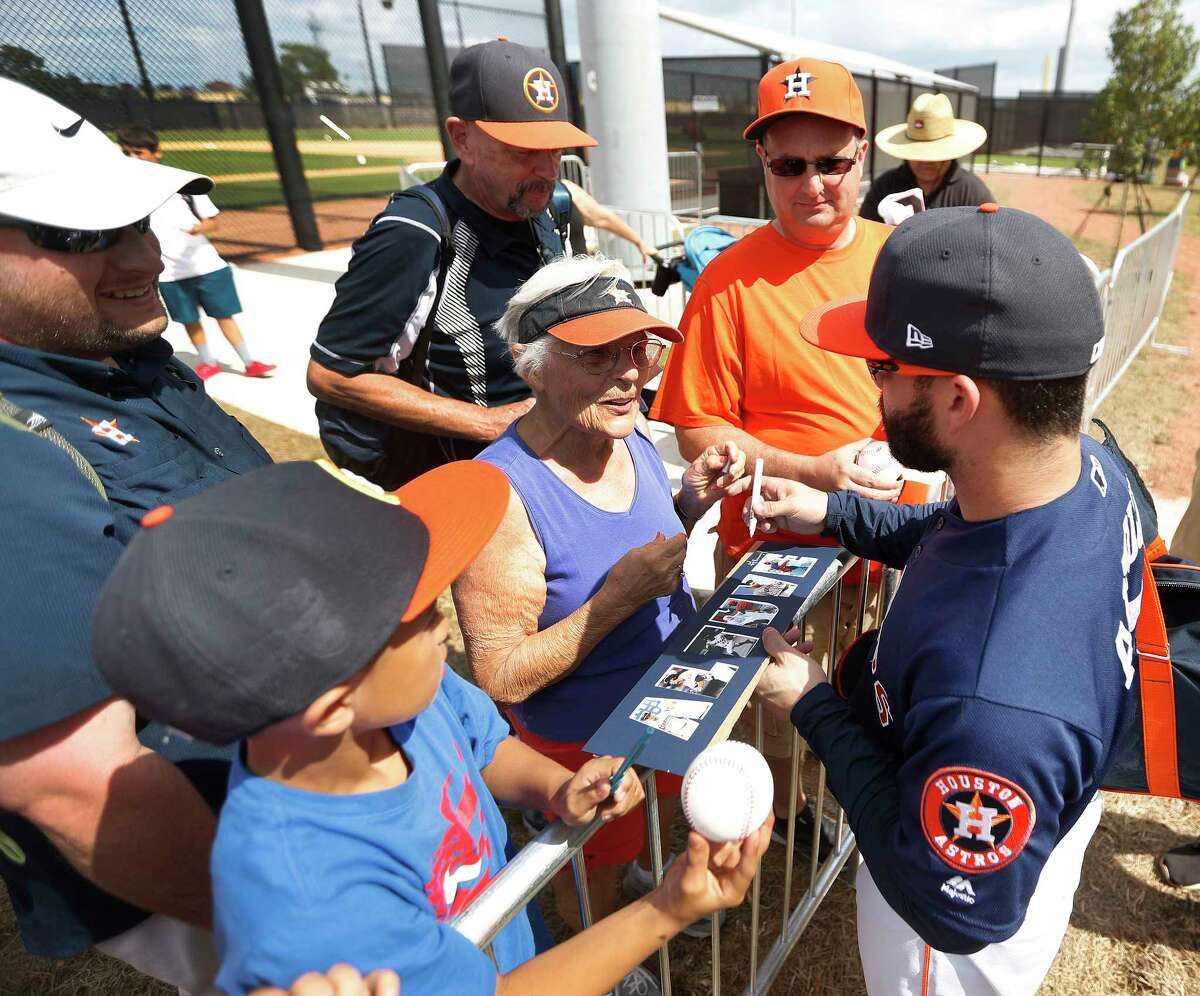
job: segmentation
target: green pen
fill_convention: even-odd
[[[648,727],[641,736],[628,756],[623,762],[616,773],[609,778],[610,792],[610,798],[614,795],[626,773],[640,755],[650,738],[656,732],[654,727]]]

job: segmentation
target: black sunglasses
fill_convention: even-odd
[[[101,230],[87,230],[67,229],[0,216],[0,227],[11,227],[24,230],[32,243],[40,248],[52,251],[76,254],[91,253],[107,250],[119,240],[127,229],[131,228],[139,234],[145,235],[150,229],[150,219],[148,216],[128,225],[113,229]]]
[[[896,373],[899,369],[898,364],[890,360],[878,360],[866,359],[865,362],[872,380],[879,384],[879,375],[883,373]]]
[[[811,160],[800,157],[780,157],[767,160],[766,166],[775,175],[781,177],[793,177],[805,175],[810,164],[818,174],[827,176],[836,175],[843,175],[849,172],[858,161],[857,157],[822,156]]]

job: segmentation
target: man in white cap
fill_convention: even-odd
[[[879,207],[881,200],[920,188],[925,209],[955,206],[975,206],[996,200],[988,188],[973,172],[963,170],[956,160],[978,149],[987,139],[986,129],[974,121],[956,118],[945,94],[920,94],[912,103],[906,122],[886,128],[875,136],[876,149],[904,161],[897,167],[883,173],[872,183],[860,210],[860,216],[871,220],[897,223],[912,213],[911,208],[901,216],[886,217]]]
[[[6,112],[6,141],[0,145],[0,467],[0,505],[6,518],[0,565],[9,596],[0,601],[0,659],[6,694],[0,702],[0,872],[13,903],[24,944],[32,953],[61,959],[94,946],[185,992],[215,994],[208,859],[227,763],[191,742],[192,760],[175,766],[177,740],[157,727],[156,753],[140,743],[133,708],[113,694],[93,665],[89,636],[92,607],[102,582],[145,516],[170,514],[157,508],[271,460],[246,431],[207,397],[200,381],[160,336],[168,323],[156,285],[163,263],[147,217],[175,193],[205,193],[213,186],[207,177],[127,157],[79,114],[17,83],[0,78],[0,104]]]

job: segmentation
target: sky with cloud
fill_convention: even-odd
[[[1011,95],[1022,89],[1041,89],[1045,56],[1056,60],[1065,32],[1070,0],[960,0],[939,4],[901,0],[675,0],[670,6],[738,24],[791,33],[803,38],[865,50],[928,69],[997,62],[997,94]],[[195,86],[212,79],[240,80],[247,66],[231,0],[127,0],[153,80]],[[70,4],[45,1],[2,4],[0,44],[19,44],[48,57],[54,70],[112,82],[136,79],[116,3]],[[353,90],[368,89],[368,76],[355,0],[264,0],[275,43],[312,41],[314,31]],[[456,9],[453,0],[443,0],[442,17],[447,43],[457,44],[460,24],[466,44],[505,34],[514,40],[543,45],[542,0],[473,0]],[[1078,0],[1066,89],[1093,90],[1103,86],[1111,70],[1105,53],[1112,16],[1133,0]],[[377,0],[361,0],[380,74],[380,44],[422,45],[415,0],[396,0],[389,11]],[[749,54],[751,50],[691,29],[662,22],[661,40],[663,55]],[[561,0],[570,59],[578,56],[577,3],[609,0]],[[1200,29],[1200,0],[1183,0],[1184,16]],[[508,8],[509,13],[493,14],[480,8],[489,5]]]

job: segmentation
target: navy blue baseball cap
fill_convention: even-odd
[[[1103,312],[1094,277],[1070,240],[1043,220],[1021,210],[985,205],[941,208],[916,214],[902,223],[888,238],[874,266],[867,299],[833,302],[805,316],[800,331],[806,340],[828,351],[868,359],[905,375],[964,375],[997,380],[1055,380],[1086,374],[1102,353],[1105,334]]]
[[[138,713],[209,743],[224,745],[303,711],[316,697],[370,665],[399,625],[419,617],[475,557],[495,531],[508,506],[509,484],[501,470],[476,460],[445,464],[388,493],[320,461],[274,464],[225,481],[177,505],[153,508],[101,590],[93,620],[92,650],[99,669],[114,692],[132,702]]]
[[[609,343],[635,332],[647,332],[674,343],[682,342],[683,335],[677,328],[647,312],[634,286],[626,278],[600,278],[567,286],[529,306],[520,317],[518,341],[526,345],[549,333],[566,343],[582,346],[596,346]]]
[[[475,122],[488,136],[513,147],[536,150],[552,150],[596,146],[597,141],[569,121],[561,72],[545,52],[500,39],[466,48],[456,57],[450,68],[450,101],[452,113],[463,120]]]

